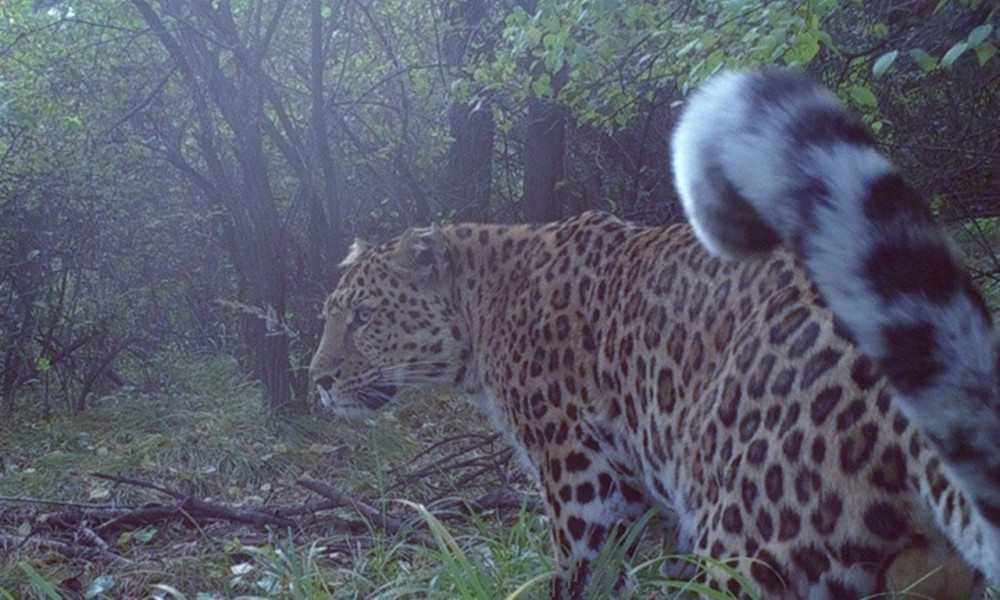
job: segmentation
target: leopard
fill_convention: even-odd
[[[321,403],[345,418],[367,417],[391,402],[402,388],[432,384],[456,389],[510,440],[539,487],[557,566],[550,587],[551,598],[587,598],[600,551],[652,511],[662,511],[669,531],[663,550],[717,559],[693,576],[708,587],[738,598],[855,600],[873,594],[911,593],[941,599],[973,598],[1000,579],[1000,412],[996,337],[985,302],[924,201],[880,152],[870,132],[820,85],[783,70],[717,74],[688,98],[671,141],[675,180],[688,222],[657,226],[635,224],[596,210],[547,224],[458,223],[408,229],[397,238],[373,246],[357,239],[342,264],[341,278],[322,306],[323,333],[309,369]]]

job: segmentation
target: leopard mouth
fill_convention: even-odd
[[[359,401],[369,410],[376,411],[380,409],[394,397],[398,389],[396,386],[384,384],[374,385],[359,390],[356,395]]]
[[[397,386],[386,384],[372,384],[358,390],[352,394],[346,394],[337,384],[335,378],[327,375],[319,378],[315,382],[321,401],[326,407],[339,411],[353,412],[361,408],[365,410],[374,412],[380,409],[394,397],[398,390]]]

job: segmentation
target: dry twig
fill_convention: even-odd
[[[325,483],[306,478],[297,479],[297,484],[325,497],[341,506],[348,506],[354,509],[363,517],[391,535],[399,535],[405,528],[405,522],[395,518],[358,499],[351,496]],[[419,532],[413,531],[409,533],[418,544],[430,548],[438,548],[433,538]]]

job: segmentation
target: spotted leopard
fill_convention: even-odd
[[[999,581],[996,374],[993,343],[963,329],[971,323],[988,331],[988,312],[922,208],[873,149],[869,137],[813,86],[784,74],[724,76],[693,98],[675,137],[677,183],[694,226],[643,227],[595,212],[547,225],[463,224],[410,230],[391,242],[371,247],[356,241],[339,284],[324,304],[325,332],[309,369],[324,404],[347,416],[379,410],[403,386],[427,382],[459,388],[509,437],[538,481],[550,523],[559,572],[552,582],[552,597],[586,598],[590,564],[609,538],[655,507],[672,516],[674,551],[726,558],[735,570],[708,570],[699,575],[711,586],[747,598],[742,577],[768,600],[847,599],[906,589],[941,599],[968,597],[988,580]],[[913,247],[899,258],[933,263],[879,271],[880,251]],[[871,206],[850,205],[848,191],[872,199]],[[969,353],[956,358],[946,341],[960,345],[968,339]],[[921,283],[942,273],[955,279],[942,283]],[[929,303],[948,313],[922,312]],[[858,249],[844,249],[844,240],[858,241]]]

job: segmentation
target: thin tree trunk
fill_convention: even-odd
[[[523,216],[529,222],[541,223],[556,220],[562,216],[563,194],[561,184],[565,178],[564,164],[566,113],[564,108],[551,100],[535,98],[529,100],[523,160],[524,176],[524,187],[522,201]]]
[[[323,50],[323,33],[322,0],[311,0],[310,11],[310,46],[311,75],[310,84],[311,100],[310,121],[314,146],[322,183],[321,191],[317,196],[315,185],[313,191],[309,222],[311,227],[310,234],[316,253],[310,258],[314,265],[312,276],[317,277],[317,283],[329,289],[334,285],[336,267],[346,250],[346,246],[341,225],[340,172],[333,160],[328,135],[324,89],[325,56]],[[334,11],[338,10],[339,5],[335,4]]]
[[[481,100],[477,105],[466,102],[453,102],[449,109],[449,127],[453,142],[449,149],[446,178],[448,206],[455,209],[459,220],[481,220],[489,214],[488,208],[491,195],[493,172],[492,168],[493,146],[495,128],[489,102]],[[448,6],[446,17],[449,27],[443,46],[443,53],[446,64],[455,69],[466,63],[472,42],[486,15],[487,3],[483,0],[455,0]]]

